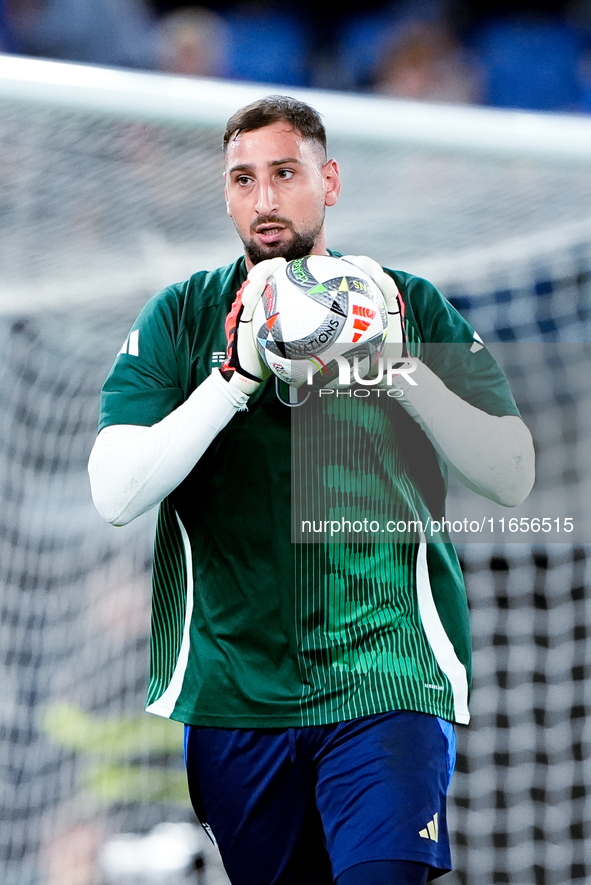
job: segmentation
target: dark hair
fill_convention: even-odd
[[[320,114],[313,108],[303,102],[289,96],[279,95],[271,95],[257,101],[237,111],[228,121],[223,139],[223,151],[226,152],[230,139],[241,132],[253,131],[280,121],[289,122],[303,138],[317,142],[326,154],[326,133]]]

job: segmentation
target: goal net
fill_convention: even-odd
[[[85,464],[95,436],[99,388],[141,305],[164,285],[236,258],[240,247],[222,202],[221,134],[228,115],[254,98],[282,90],[0,57],[0,408],[0,792],[0,877],[5,885],[83,885],[198,881],[194,847],[183,854],[173,836],[154,827],[192,822],[184,783],[180,725],[142,714],[147,672],[153,513],[120,530],[103,524],[90,500]],[[591,631],[589,547],[591,259],[591,119],[424,105],[335,93],[290,90],[322,111],[327,125],[330,153],[340,161],[343,197],[327,215],[328,245],[346,254],[369,254],[382,264],[426,276],[444,292],[499,354],[538,449],[537,495],[519,511],[479,510],[457,485],[451,488],[450,513],[468,528],[457,533],[472,611],[475,657],[472,724],[458,729],[459,755],[450,808],[456,870],[448,879],[455,885],[557,885],[585,880],[591,873],[586,841],[591,835],[590,691]],[[214,856],[206,852],[203,882],[224,882]],[[145,863],[157,840],[159,863]]]

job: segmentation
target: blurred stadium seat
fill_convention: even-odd
[[[308,37],[306,19],[282,11],[271,4],[262,4],[253,8],[242,5],[230,9],[225,15],[229,28],[227,76],[231,79],[259,82],[281,83],[290,86],[306,86],[309,82]]]
[[[582,48],[578,38],[568,25],[557,18],[521,18],[493,19],[483,24],[476,33],[474,44],[485,69],[487,80],[485,102],[496,107],[524,108],[543,111],[573,111],[581,109],[581,94],[577,68]]]

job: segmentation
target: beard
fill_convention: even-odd
[[[253,240],[244,240],[244,250],[253,265],[270,258],[281,257],[288,261],[303,257],[311,253],[324,223],[323,217],[317,228],[300,232],[296,232],[289,221],[273,216],[269,217],[257,219],[253,226],[254,227],[262,223],[276,222],[292,231],[292,236],[289,240],[263,247]]]

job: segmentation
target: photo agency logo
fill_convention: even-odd
[[[398,399],[404,395],[400,385],[403,379],[409,386],[417,386],[417,382],[412,376],[417,366],[416,359],[387,356],[380,356],[369,370],[367,358],[356,354],[332,354],[330,361],[325,362],[316,357],[308,358],[306,385],[318,389],[319,396],[335,395],[340,396],[354,396],[358,398],[370,397],[373,392],[377,395],[384,394]]]

